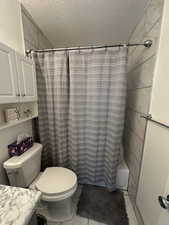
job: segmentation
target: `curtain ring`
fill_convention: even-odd
[[[106,44],[105,46],[105,51],[109,50],[108,49],[108,46]]]
[[[79,49],[79,54],[82,52],[80,50],[81,50],[79,45],[78,49]]]

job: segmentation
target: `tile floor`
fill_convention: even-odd
[[[90,219],[84,218],[76,215],[76,217],[75,215],[71,221],[69,221],[61,223],[48,223],[48,225],[104,225],[104,223],[100,223],[92,220]],[[138,225],[136,217],[131,203],[127,192],[124,192],[124,196],[125,200],[126,208],[129,219],[129,225]],[[74,197],[74,203],[76,204],[80,195],[81,191],[81,188],[79,188]]]

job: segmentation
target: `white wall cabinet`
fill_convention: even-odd
[[[24,57],[20,55],[17,55],[16,58],[19,84],[20,94],[20,101],[23,102],[32,101],[36,101],[37,99],[37,92],[36,79],[35,66],[32,60],[29,58]]]
[[[24,40],[23,27],[22,22],[21,5],[19,1],[17,0],[0,0],[0,41],[13,49],[15,49],[18,53],[23,54],[25,54]]]
[[[0,103],[11,103],[18,102],[19,100],[19,92],[18,81],[16,63],[15,52],[10,48],[0,43]]]
[[[27,102],[36,101],[37,99],[37,93],[36,80],[35,67],[33,62],[34,61],[30,59],[15,53],[15,51],[5,45],[1,43],[0,44],[0,104],[11,103]]]

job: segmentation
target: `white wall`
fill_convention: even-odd
[[[128,72],[127,76],[128,84],[128,90],[127,105],[125,126],[124,133],[124,146],[125,158],[129,168],[130,174],[128,192],[133,205],[137,214],[136,193],[137,195],[138,183],[140,174],[140,170],[142,162],[142,158],[144,142],[144,138],[146,130],[146,123],[145,119],[141,118],[142,113],[148,114],[149,110],[149,106],[151,98],[152,81],[153,81],[155,65],[157,53],[160,34],[161,24],[161,19],[163,12],[163,4],[164,0],[149,0],[143,17],[138,24],[132,34],[129,41],[131,43],[143,42],[145,40],[149,39],[153,40],[153,44],[151,48],[148,49],[141,46],[129,48],[128,61]]]
[[[163,123],[169,125],[169,106],[168,102],[169,94],[169,65],[168,67],[169,61],[169,1],[165,0],[165,4],[163,16],[163,20],[160,39],[158,55],[157,56],[157,61],[155,71],[155,75],[153,84],[152,97],[150,108],[150,114],[152,114],[154,119]]]
[[[53,48],[52,44],[50,42],[40,29],[32,18],[31,16],[23,6],[22,7],[22,16],[23,28],[24,36],[25,48],[26,50],[31,49],[38,49]]]
[[[5,171],[3,168],[3,162],[7,160],[9,158],[8,154],[8,150],[7,145],[15,141],[18,135],[20,134],[27,133],[31,135],[32,135],[32,125],[30,121],[23,123],[19,125],[8,128],[0,131],[0,184],[8,184],[7,175],[6,177]]]
[[[24,54],[24,46],[23,31],[22,27],[21,10],[19,2],[16,0],[0,0],[0,42],[1,42],[16,50],[18,52],[22,54]]]
[[[169,224],[169,212],[161,208],[158,202],[158,196],[160,195],[165,197],[168,195],[169,191],[168,179],[169,175],[169,129],[165,128],[150,121],[149,120],[147,127],[142,164],[141,174],[140,178],[138,191],[137,196],[137,205],[144,221],[144,225],[162,225]],[[150,113],[153,119],[163,123],[167,125],[169,124],[169,106],[168,102],[169,96],[169,43],[169,0],[164,0],[164,6],[160,36],[159,44],[153,82],[152,91],[152,95],[150,109]],[[159,218],[160,218],[160,222],[158,223]]]

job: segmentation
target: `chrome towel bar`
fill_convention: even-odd
[[[141,115],[141,118],[143,118],[147,120],[157,124],[166,128],[169,128],[169,125],[167,125],[158,121],[153,119],[151,114],[146,114],[144,115],[145,114]]]

